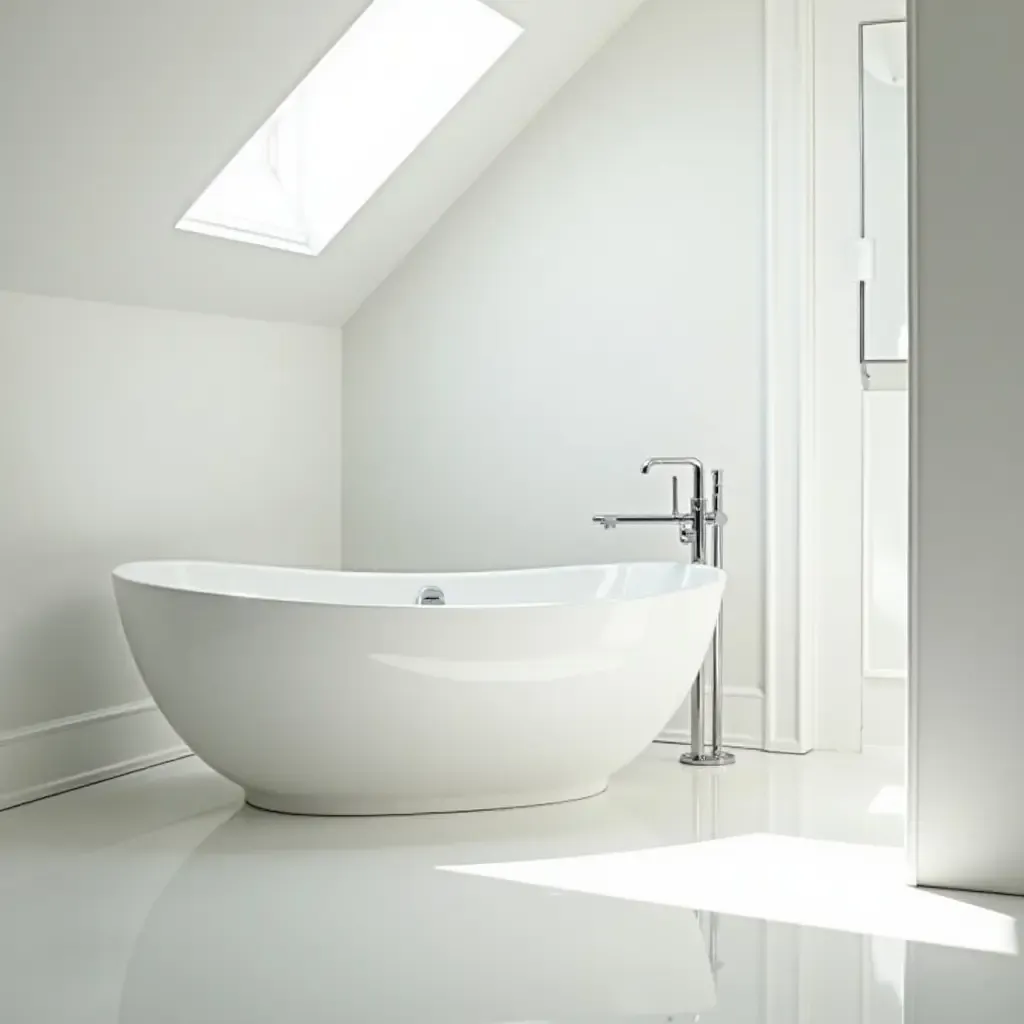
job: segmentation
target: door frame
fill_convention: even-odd
[[[837,33],[848,33],[853,23],[892,19],[897,0],[765,0],[765,235],[766,619],[764,747],[773,751],[803,753],[813,749],[861,750],[863,722],[863,429],[859,346],[827,346],[822,339],[844,333],[858,337],[860,320],[856,240],[860,235],[860,139],[836,124],[860,123],[859,64],[835,57]],[[815,109],[846,109],[848,117],[815,119]],[[828,51],[828,64],[815,58]]]
[[[774,752],[805,753],[817,746],[818,637],[816,552],[817,492],[815,421],[814,225],[815,221],[814,114],[814,0],[764,0],[765,70],[765,214],[765,683],[764,748]]]

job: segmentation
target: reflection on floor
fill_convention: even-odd
[[[243,808],[239,790],[191,759],[0,814],[0,990],[5,1019],[20,1024],[324,1024],[328,1022],[458,1024],[714,1021],[724,1024],[897,1024],[998,1024],[1024,1019],[1024,952],[1020,947],[1022,901],[911,890],[902,885],[899,758],[814,755],[804,758],[742,753],[737,767],[721,771],[683,769],[674,762],[678,750],[660,745],[620,776],[605,796],[571,805],[485,814],[373,820],[297,819]]]

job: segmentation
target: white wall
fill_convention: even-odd
[[[1024,6],[1017,0],[979,0],[972,4],[914,3],[911,26],[917,35],[912,159],[916,168],[912,229],[912,275],[917,291],[916,327],[911,342],[911,868],[918,883],[1024,894],[1024,817],[1020,807],[1024,774],[1024,603],[1020,584],[1024,573],[1024,409],[1020,239],[1024,233],[1024,142],[1017,127],[1024,75],[1019,43],[1024,36]]]
[[[113,306],[0,292],[0,707],[0,806],[173,753],[179,742],[148,702],[121,635],[109,579],[111,570],[122,561],[163,557],[202,558],[332,566],[339,564],[341,339],[338,331]]]
[[[735,693],[727,713],[730,739],[760,744],[763,643],[763,231],[763,25],[759,0],[651,0],[546,108],[345,327],[344,536],[347,566],[380,569],[453,569],[679,557],[680,549],[671,529],[631,528],[606,534],[589,522],[594,512],[668,511],[669,477],[639,475],[641,461],[653,455],[695,455],[725,469],[729,510],[726,672]]]

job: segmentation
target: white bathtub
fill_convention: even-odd
[[[244,787],[248,802],[263,809],[302,814],[357,815],[475,810],[557,802],[594,796],[653,740],[683,702],[710,643],[726,579],[721,570],[675,563],[648,563],[470,574],[382,574],[327,572],[205,563],[149,562],[122,566],[114,572],[115,593],[126,635],[140,673],[158,705],[185,742],[211,767]],[[416,605],[417,595],[427,585],[443,588],[446,606]]]

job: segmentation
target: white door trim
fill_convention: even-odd
[[[819,475],[817,471],[815,436],[814,226],[814,0],[765,0],[765,172],[766,243],[765,416],[766,444],[765,685],[764,748],[773,751],[803,753],[815,747],[815,703],[817,688],[817,536]]]
[[[814,312],[815,368],[812,382],[813,430],[818,446],[806,483],[814,493],[811,510],[814,553],[808,569],[817,577],[812,586],[821,599],[814,613],[815,681],[814,745],[819,748],[855,751],[862,749],[865,719],[864,631],[865,509],[864,393],[861,382],[859,345],[860,297],[861,174],[859,24],[902,17],[905,0],[815,0],[812,54],[814,105],[820,116],[814,119],[812,137],[815,191],[812,308]]]

